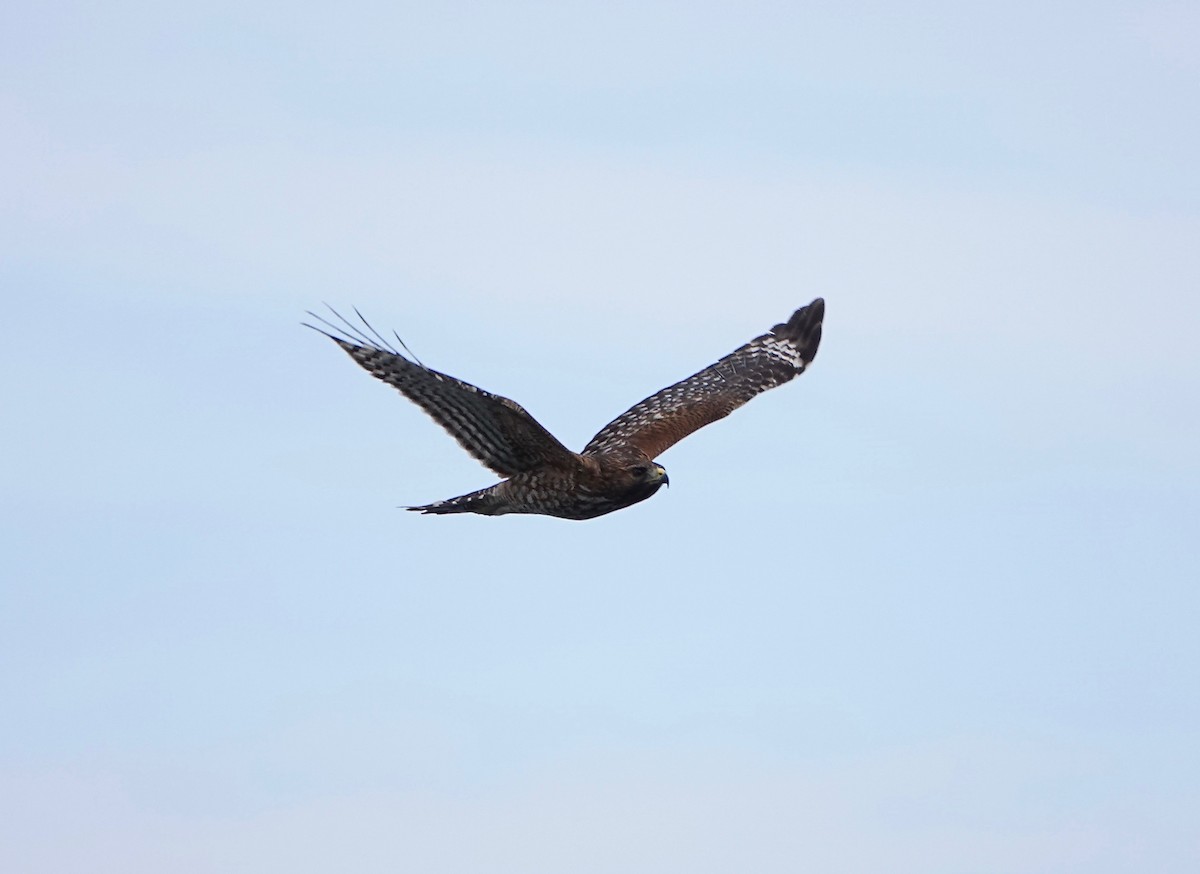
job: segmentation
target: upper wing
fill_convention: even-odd
[[[787,322],[778,325],[701,371],[648,397],[615,419],[598,432],[584,449],[584,453],[595,453],[620,445],[633,445],[652,459],[696,430],[727,415],[758,394],[788,381],[804,371],[815,356],[821,339],[824,301],[818,298],[807,306],[797,310]]]
[[[358,363],[375,377],[391,385],[419,406],[449,433],[474,457],[495,472],[506,477],[546,465],[571,465],[577,463],[576,457],[517,403],[410,360],[395,350],[363,320],[373,339],[334,312],[345,326],[339,328],[310,311],[310,315],[332,330],[348,335],[343,337],[313,325],[307,325],[331,338]]]

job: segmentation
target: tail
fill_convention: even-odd
[[[427,505],[403,507],[404,509],[425,514],[441,514],[474,513],[484,515],[500,515],[508,511],[502,500],[496,493],[496,485],[454,498],[435,502]]]

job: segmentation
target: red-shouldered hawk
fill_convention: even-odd
[[[332,311],[341,328],[310,312],[328,330],[307,324],[332,339],[368,372],[395,388],[418,405],[453,436],[475,458],[505,479],[500,483],[466,495],[408,509],[433,514],[468,513],[495,515],[514,513],[542,514],[571,519],[590,519],[644,501],[669,482],[665,469],[653,459],[697,429],[726,416],[758,394],[794,379],[814,360],[822,334],[824,301],[818,298],[783,322],[703,370],[646,398],[602,428],[579,454],[567,449],[520,405],[402,356],[359,315],[364,331]]]

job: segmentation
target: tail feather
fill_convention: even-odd
[[[440,514],[473,513],[485,515],[496,515],[504,512],[501,502],[495,492],[496,486],[483,489],[453,498],[435,502],[427,505],[403,507],[404,509],[425,514]]]

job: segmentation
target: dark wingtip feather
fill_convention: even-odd
[[[304,326],[310,328],[335,341],[348,352],[354,349],[367,349],[382,352],[386,352],[399,358],[405,357],[385,337],[381,335],[355,306],[354,312],[363,327],[358,327],[326,302],[325,307],[340,324],[335,324],[323,316],[310,310],[305,312],[315,321],[319,322],[320,326],[306,322],[300,322]],[[409,348],[397,333],[392,331],[400,347],[419,367],[426,367]]]
[[[307,322],[301,322],[300,324],[305,327],[309,328],[327,337],[336,341],[338,338],[327,330]],[[308,310],[308,314],[318,320],[321,318]]]
[[[775,326],[772,332],[776,335],[793,341],[806,365],[815,358],[821,341],[823,321],[825,310],[825,302],[823,298],[816,298],[808,305],[797,310],[786,323]]]

